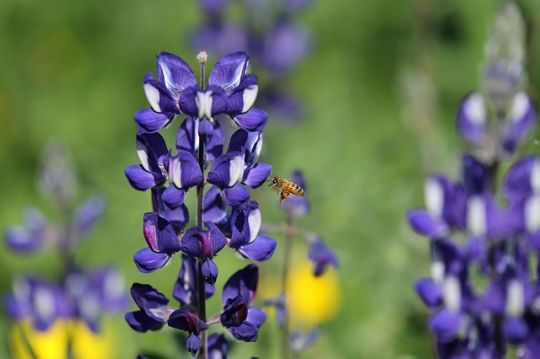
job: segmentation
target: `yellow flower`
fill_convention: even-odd
[[[108,359],[115,358],[113,343],[112,332],[106,329],[100,334],[96,334],[90,331],[84,323],[80,321],[75,322],[62,320],[57,320],[49,330],[41,332],[33,328],[31,322],[25,321],[15,323],[10,334],[10,344],[12,353],[14,359],[34,359],[28,347],[32,348],[36,359],[66,359],[67,355],[68,338],[68,334],[72,333],[72,348],[73,354],[76,359]]]
[[[301,324],[314,325],[325,322],[333,318],[336,314],[339,308],[341,300],[341,295],[337,275],[332,267],[320,277],[315,277],[312,272],[312,268],[310,262],[306,262],[294,268],[290,274],[287,290],[288,293],[290,313],[293,321],[297,321]]]

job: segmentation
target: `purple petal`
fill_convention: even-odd
[[[540,162],[536,156],[529,155],[522,158],[512,165],[512,166],[507,173],[503,185],[503,192],[507,199],[513,202],[518,201],[530,196],[535,191],[540,190]]]
[[[535,119],[536,115],[534,107],[528,95],[524,92],[519,92],[514,97],[510,113],[510,123],[508,128],[507,128],[503,142],[503,146],[506,151],[510,153],[514,152],[516,148],[524,136],[531,130],[535,123]]]
[[[173,208],[177,208],[183,204],[184,202],[184,197],[186,192],[182,189],[180,189],[175,186],[170,186],[163,192],[162,197],[163,201],[170,207]]]
[[[140,165],[133,165],[127,167],[124,172],[126,177],[133,188],[140,191],[145,191],[159,184],[164,180],[163,176],[156,175],[152,173],[147,171]]]
[[[99,196],[94,196],[89,199],[82,204],[76,210],[72,226],[76,232],[80,235],[84,235],[88,233],[99,220],[102,216],[105,209],[105,201],[103,197]]]
[[[255,108],[251,108],[250,110],[245,113],[237,115],[233,119],[238,126],[248,131],[262,131],[268,121],[268,117],[267,113],[259,109]]]
[[[245,113],[249,111],[254,104],[257,97],[258,91],[258,80],[256,76],[251,74],[245,76],[240,84],[228,98],[227,112],[230,116],[235,117],[239,114]]]
[[[179,113],[178,107],[174,99],[171,94],[164,85],[159,82],[155,80],[146,80],[144,83],[144,90],[148,101],[150,105],[155,112],[168,114],[173,113]]]
[[[510,317],[505,320],[504,325],[503,331],[505,336],[509,343],[514,344],[521,344],[528,337],[529,331],[527,325],[523,320],[519,318]]]
[[[169,165],[168,172],[170,180],[179,188],[186,189],[197,185],[201,183],[203,179],[201,169],[197,161],[191,152],[179,151],[176,156],[172,157],[169,161]]]
[[[234,337],[240,340],[248,342],[253,342],[257,340],[258,334],[258,330],[263,323],[266,319],[266,314],[261,310],[255,307],[250,307],[248,313],[248,315],[246,319],[243,324],[237,327],[232,327],[228,329]]]
[[[224,56],[217,62],[210,74],[208,81],[209,85],[221,87],[226,91],[232,90],[238,86],[246,72],[249,58],[245,52],[235,52]]]
[[[211,168],[207,178],[208,182],[220,188],[232,187],[242,179],[244,170],[244,160],[242,155],[237,152],[229,152],[217,158]]]
[[[339,261],[337,257],[333,251],[329,248],[323,240],[318,238],[311,243],[309,248],[308,255],[309,259],[314,263],[314,276],[321,276],[326,270],[328,266],[332,266],[335,268],[339,268]]]
[[[417,281],[415,285],[415,289],[417,293],[425,304],[427,307],[433,308],[442,304],[442,292],[438,285],[430,278],[422,278]]]
[[[248,200],[250,195],[249,190],[245,188],[242,184],[238,183],[230,188],[225,188],[223,191],[226,200],[228,204],[235,207],[240,205]]]
[[[460,133],[464,138],[474,143],[478,143],[483,140],[485,133],[485,128],[488,114],[484,99],[481,94],[477,92],[473,92],[464,99],[461,104],[457,116],[457,126]]]
[[[199,88],[194,86],[195,87],[190,87],[183,91],[180,96],[179,102],[180,110],[184,113],[192,117],[198,118],[199,114],[199,110],[196,99],[199,92],[203,92]]]
[[[215,224],[211,223],[208,224],[208,225],[210,229],[210,234],[209,232],[211,243],[212,241],[213,252],[213,256],[217,253],[225,246],[227,242],[225,236],[221,231]]]
[[[240,246],[254,241],[258,234],[262,223],[260,210],[257,202],[253,201],[249,201],[239,206],[234,208],[231,217],[231,228],[232,232],[230,246],[236,248]]]
[[[247,303],[251,303],[254,301],[259,277],[257,265],[250,264],[235,273],[228,279],[223,288],[222,295],[222,302],[226,303],[228,299],[233,299],[239,295],[245,298]]]
[[[209,359],[224,359],[227,357],[229,349],[229,345],[223,334],[214,333],[208,337],[208,353]]]
[[[192,355],[194,358],[201,345],[201,340],[199,336],[195,334],[190,334],[186,340],[186,347],[187,349]]]
[[[471,155],[467,154],[463,156],[462,163],[462,170],[465,188],[468,193],[477,194],[481,194],[491,190],[490,186],[492,185],[493,173],[488,167]]]
[[[272,170],[272,166],[268,164],[264,163],[259,163],[245,171],[244,176],[243,183],[244,183],[252,188],[257,188],[261,186],[266,180],[270,174]]]
[[[125,314],[125,319],[129,326],[135,331],[143,333],[149,331],[153,331],[161,329],[165,323],[156,320],[146,315],[144,311],[137,311],[135,312],[129,312]]]
[[[239,252],[244,256],[254,261],[265,261],[271,258],[275,250],[277,244],[275,240],[267,236],[263,235],[258,235],[256,239],[252,242],[239,247]]]
[[[212,284],[214,284],[217,278],[218,274],[218,268],[216,264],[210,258],[206,258],[208,259],[205,259],[202,265],[202,273],[206,281]]]
[[[158,269],[163,267],[168,261],[170,257],[165,253],[157,253],[153,251],[149,248],[145,247],[135,253],[134,257],[134,261],[139,271],[143,273],[147,273],[152,272]]]
[[[408,213],[408,221],[412,229],[417,233],[425,236],[431,238],[439,238],[443,237],[448,233],[448,229],[445,223],[435,218],[425,210],[410,210]]]
[[[150,133],[156,132],[165,127],[170,123],[174,116],[172,115],[160,113],[154,111],[150,108],[146,108],[135,113],[134,116],[134,120],[140,130]]]
[[[201,121],[200,130],[200,136],[204,138],[205,144],[206,160],[207,162],[212,161],[223,154],[224,136],[223,131],[217,120],[213,126],[209,120],[205,119]]]
[[[155,316],[150,309],[160,308],[168,305],[169,301],[164,295],[151,286],[146,284],[137,283],[133,283],[132,287],[130,288],[130,292],[132,297],[139,308],[144,311],[148,315],[152,317],[156,320],[161,320],[163,321],[161,316]]]
[[[193,153],[198,150],[199,142],[199,130],[198,132],[199,121],[194,119],[191,117],[187,117],[183,122],[179,129],[178,128],[176,143],[177,150],[181,151],[185,151]]]
[[[226,218],[227,214],[226,209],[226,204],[223,197],[217,187],[212,186],[206,194],[204,198],[203,207],[203,216],[205,223],[219,223],[223,222]]]
[[[160,80],[174,97],[178,98],[179,94],[185,89],[192,86],[195,86],[197,83],[196,79],[189,65],[179,57],[174,54],[166,52],[162,52],[156,57],[157,63],[158,75]]]
[[[161,174],[161,167],[164,166],[164,162],[168,157],[168,149],[164,139],[159,133],[143,133],[136,136],[136,143],[137,153],[141,162],[141,164],[145,170],[156,173]]]
[[[7,229],[4,234],[6,242],[10,249],[14,251],[21,252],[34,252],[40,249],[43,245],[43,235],[36,235],[23,228],[12,227]]]
[[[194,314],[185,309],[181,308],[173,312],[170,316],[168,320],[168,325],[171,327],[189,332],[190,333],[199,333],[200,331],[208,329],[208,325],[202,321]]]
[[[454,312],[447,310],[442,310],[434,316],[431,319],[429,324],[432,331],[436,334],[439,341],[444,342],[448,342],[455,339],[459,333],[462,323],[462,318],[459,313]]]
[[[181,251],[191,256],[200,258],[203,257],[202,237],[206,235],[202,230],[197,227],[192,227],[186,231],[182,237],[181,244]]]
[[[181,247],[180,242],[171,224],[165,219],[154,212],[144,213],[143,226],[143,232],[148,245],[154,252],[162,252],[170,255],[179,251]]]

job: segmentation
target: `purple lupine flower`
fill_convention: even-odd
[[[141,164],[129,166],[125,170],[125,175],[133,188],[143,191],[163,184],[167,177],[163,173],[165,165],[164,163],[168,153],[168,150],[164,140],[159,134],[141,134],[137,136],[136,146],[137,144],[137,151]]]
[[[164,218],[153,212],[144,214],[144,220],[143,231],[148,247],[143,248],[134,255],[134,261],[140,271],[146,273],[154,271],[164,266],[169,260],[172,255],[181,250],[182,246],[172,225]]]
[[[100,220],[103,215],[106,205],[104,198],[100,196],[93,196],[83,203],[76,208],[72,224],[72,228],[75,233],[79,236],[83,236],[87,234],[92,230],[96,223]]]
[[[186,341],[186,347],[192,354],[194,357],[200,347],[201,341],[199,334],[200,332],[208,329],[208,325],[194,314],[185,309],[181,308],[182,309],[175,310],[170,316],[167,323],[171,327],[182,330],[188,332],[188,337]]]
[[[255,295],[258,282],[258,269],[255,265],[251,264],[236,272],[231,276],[224,286],[222,294],[222,301],[225,306],[220,318],[221,322],[231,333],[236,338],[240,340],[249,342],[256,341],[258,336],[258,330],[266,319],[266,314],[261,310],[251,305],[255,299]]]
[[[182,238],[180,249],[186,254],[193,257],[199,258],[203,261],[202,266],[202,272],[205,278],[205,280],[212,284],[215,283],[218,273],[218,268],[212,259],[226,244],[226,239],[222,232],[214,224],[210,224],[210,231],[204,231],[196,227],[188,229]]]
[[[50,230],[47,222],[41,211],[35,208],[26,209],[25,218],[25,223],[24,227],[9,227],[5,232],[5,239],[8,246],[11,249],[18,252],[35,252],[47,245],[48,237]]]
[[[327,246],[323,240],[318,238],[310,243],[308,254],[309,259],[313,262],[314,267],[313,272],[315,276],[321,276],[326,271],[328,266],[332,266],[335,268],[339,268],[339,261],[337,257],[333,251]]]
[[[125,319],[131,328],[139,332],[145,332],[149,330],[160,330],[168,320],[174,310],[168,307],[169,300],[161,293],[149,285],[137,283],[134,283],[131,288],[131,296],[140,310],[127,313],[126,312]]]
[[[249,201],[233,209],[231,216],[231,238],[229,244],[232,248],[236,250],[244,257],[257,261],[263,261],[267,260],[272,256],[276,246],[276,241],[268,236],[259,233],[262,221],[258,204],[254,201]]]
[[[52,284],[33,277],[28,277],[19,280],[14,283],[14,288],[13,293],[8,295],[5,302],[7,312],[10,317],[16,320],[21,320],[28,319],[32,321],[34,327],[40,331],[45,331],[49,329],[57,319],[65,316],[70,313],[69,302],[60,288]]]

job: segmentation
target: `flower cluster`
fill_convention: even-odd
[[[58,282],[49,282],[34,275],[20,278],[14,282],[13,292],[5,298],[6,309],[11,318],[18,321],[30,320],[36,330],[43,331],[49,330],[56,320],[80,320],[85,322],[90,330],[97,333],[100,329],[100,319],[104,313],[116,313],[122,310],[127,303],[127,299],[124,293],[123,277],[116,269],[107,267],[86,271],[74,262],[74,256],[77,246],[87,235],[99,220],[105,208],[105,201],[99,196],[92,197],[71,211],[71,203],[75,194],[75,176],[61,147],[53,144],[45,154],[43,168],[40,178],[41,187],[59,209],[60,214],[68,220],[60,225],[50,222],[41,211],[33,207],[26,211],[24,225],[11,227],[6,230],[5,235],[6,244],[15,253],[37,253],[52,250],[57,250],[64,267]]]
[[[429,176],[425,184],[426,209],[411,210],[408,214],[409,223],[416,232],[431,239],[432,277],[418,280],[415,289],[422,300],[433,312],[428,324],[436,337],[437,351],[440,358],[472,357],[477,358],[504,358],[509,345],[515,345],[519,358],[537,358],[540,354],[538,340],[540,333],[540,286],[533,272],[531,259],[540,253],[540,159],[535,156],[526,156],[514,162],[505,174],[501,184],[496,183],[499,173],[500,164],[509,159],[530,132],[535,120],[535,111],[530,98],[519,86],[523,70],[521,58],[506,55],[505,50],[518,47],[522,53],[522,21],[517,7],[511,3],[505,3],[499,12],[489,44],[483,91],[470,94],[463,100],[457,115],[457,127],[462,137],[473,145],[473,153],[467,153],[462,158],[461,178],[455,182],[443,175]]]
[[[280,294],[277,298],[265,300],[266,305],[274,307],[276,315],[276,321],[281,330],[284,337],[283,343],[287,343],[282,350],[282,357],[286,359],[289,355],[289,346],[293,352],[300,352],[312,345],[318,340],[320,333],[317,327],[311,329],[305,335],[299,332],[289,333],[289,310],[290,304],[287,291],[287,282],[289,274],[289,263],[291,259],[294,236],[299,236],[308,244],[308,251],[307,256],[312,265],[312,275],[316,277],[321,277],[330,267],[339,268],[339,260],[334,252],[318,235],[300,228],[296,223],[298,219],[308,214],[311,207],[307,189],[307,185],[302,172],[297,170],[292,173],[291,180],[305,191],[303,196],[290,196],[284,200],[281,207],[287,214],[287,222],[286,226],[272,227],[267,228],[285,235],[285,249],[282,276],[283,281]]]
[[[233,21],[228,13],[233,4],[231,0],[199,0],[200,7],[204,14],[204,22],[192,37],[193,48],[204,48],[215,54],[222,55],[230,51],[245,50],[253,56],[255,64],[264,71],[267,76],[261,100],[265,107],[280,118],[295,120],[301,118],[303,114],[303,108],[295,96],[289,93],[284,85],[284,81],[297,65],[309,52],[311,48],[311,37],[307,29],[296,22],[295,18],[310,5],[310,0],[283,0],[278,2],[269,0],[247,1],[237,1],[242,8],[242,15]]]
[[[174,254],[180,253],[181,264],[172,295],[180,304],[171,306],[167,297],[149,285],[136,283],[131,287],[131,294],[139,309],[126,315],[127,322],[136,331],[160,330],[165,324],[188,333],[186,347],[194,356],[198,352],[202,358],[216,350],[226,357],[228,345],[224,337],[216,334],[207,338],[206,333],[210,325],[221,324],[236,339],[250,342],[257,340],[258,330],[267,317],[261,310],[253,306],[258,279],[258,268],[252,264],[237,272],[224,285],[222,294],[223,310],[209,320],[206,316],[205,300],[215,294],[215,284],[219,273],[214,258],[226,246],[243,257],[255,261],[267,261],[275,251],[276,241],[261,232],[261,214],[258,203],[250,199],[250,190],[263,185],[271,171],[271,165],[257,161],[262,147],[262,131],[268,120],[266,112],[253,107],[258,91],[257,76],[248,73],[248,56],[243,52],[227,54],[216,63],[209,75],[207,87],[205,76],[206,53],[202,52],[197,57],[202,70],[199,84],[189,65],[176,55],[162,51],[157,57],[157,78],[150,73],[144,76],[144,90],[150,106],[136,113],[134,117],[137,126],[136,145],[140,163],[126,168],[124,173],[132,187],[141,191],[150,191],[152,210],[143,215],[143,234],[147,244],[133,256],[138,270],[144,273],[152,272],[166,265]],[[159,131],[172,122],[177,115],[184,117],[176,132],[175,149],[169,148]],[[191,226],[185,198],[190,189],[195,189],[197,200],[195,225]],[[228,117],[237,128],[228,139],[227,149],[224,127]]]

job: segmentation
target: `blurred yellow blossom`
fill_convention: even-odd
[[[45,332],[41,332],[33,328],[31,322],[25,321],[14,324],[10,334],[10,345],[13,357],[16,359],[66,359],[67,355],[68,335],[69,331],[72,331],[72,348],[74,359],[108,359],[115,358],[115,354],[113,344],[112,332],[106,329],[100,334],[96,334],[90,331],[86,325],[82,322],[75,322],[63,321],[57,320],[49,330]],[[30,351],[29,346],[34,353],[35,358]]]

